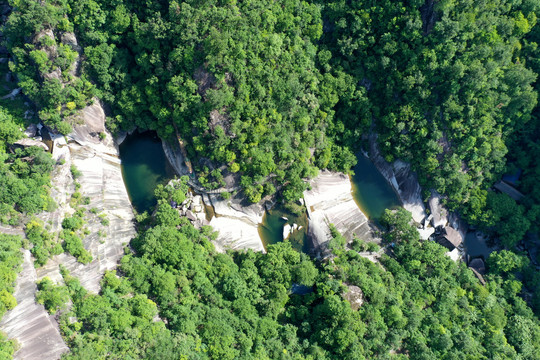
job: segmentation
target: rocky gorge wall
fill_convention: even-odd
[[[39,218],[51,227],[49,231],[57,233],[62,229],[61,221],[75,211],[70,204],[71,196],[75,190],[71,169],[72,164],[81,172],[77,180],[80,184],[80,193],[90,199],[90,203],[83,206],[87,209],[96,208],[109,219],[107,226],[102,224],[102,219],[95,215],[85,217],[89,234],[83,238],[83,246],[91,253],[93,260],[84,266],[68,253],[56,255],[40,268],[34,268],[29,250],[25,250],[23,270],[19,275],[14,295],[19,305],[5,315],[0,327],[11,338],[15,338],[22,347],[14,354],[14,359],[36,360],[47,359],[58,359],[62,353],[68,350],[60,335],[56,319],[45,311],[44,307],[35,303],[36,281],[48,277],[59,283],[62,282],[59,266],[63,265],[75,276],[88,291],[95,293],[99,292],[101,279],[105,271],[114,269],[124,252],[124,246],[135,236],[134,215],[122,177],[118,147],[111,135],[104,127],[105,115],[102,107],[97,100],[93,104],[81,110],[79,114],[82,124],[74,127],[74,131],[66,137],[53,135],[53,158],[58,162],[52,175],[52,186],[51,195],[58,205],[54,211],[40,214]],[[105,138],[100,138],[99,133],[105,134]]]
[[[390,163],[383,158],[377,145],[377,135],[372,133],[369,137],[369,157],[379,171],[391,185],[401,201],[404,208],[411,212],[414,221],[421,223],[426,216],[426,211],[421,194],[422,190],[416,175],[412,170],[410,165],[400,160]]]
[[[95,293],[99,292],[101,279],[105,271],[115,268],[124,251],[124,246],[135,236],[134,215],[122,177],[118,147],[112,136],[105,128],[105,114],[102,106],[96,98],[93,102],[67,119],[74,125],[71,133],[66,136],[50,134],[50,139],[44,140],[34,124],[20,145],[25,146],[39,146],[52,150],[52,157],[57,163],[51,175],[51,196],[58,205],[54,211],[42,213],[38,217],[52,234],[58,237],[63,219],[76,211],[72,206],[72,196],[76,189],[71,169],[72,165],[81,173],[77,180],[80,185],[81,196],[90,199],[89,204],[78,206],[84,208],[87,233],[82,239],[84,248],[92,255],[93,260],[84,266],[71,255],[67,253],[54,256],[43,267],[35,268],[29,250],[24,250],[24,264],[18,279],[14,294],[18,304],[15,308],[7,313],[0,324],[0,329],[19,342],[20,348],[14,355],[14,359],[58,359],[63,352],[68,350],[60,335],[56,318],[48,314],[43,306],[35,303],[36,281],[49,276],[54,282],[62,283],[59,266],[64,265],[70,273],[78,278],[83,286],[89,291]],[[73,33],[64,33],[61,37],[61,42],[70,46],[79,53],[81,50]],[[70,74],[75,77],[80,65],[79,55],[72,66]],[[109,220],[106,224],[96,215],[87,210],[96,209]],[[51,76],[61,79],[55,71],[50,74],[43,74],[44,77]],[[9,99],[24,95],[20,91]],[[49,30],[46,34],[54,39],[54,34]],[[0,231],[10,233],[8,229],[0,229]],[[36,38],[44,35],[39,33]]]

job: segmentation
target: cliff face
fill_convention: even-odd
[[[264,206],[257,204],[246,204],[244,199],[239,196],[234,196],[226,200],[222,199],[219,191],[207,192],[201,187],[190,181],[190,185],[194,191],[203,195],[204,203],[209,206],[213,207],[215,215],[208,224],[218,231],[218,237],[213,243],[217,250],[223,252],[229,249],[235,250],[250,249],[257,251],[265,252],[264,246],[260,237],[258,230],[259,224],[261,224],[265,209]],[[184,156],[181,150],[177,145],[163,141],[162,143],[165,154],[169,162],[175,171],[179,176],[185,175],[190,176],[189,168],[186,166]],[[222,190],[232,192],[237,191],[240,187],[233,187]]]
[[[24,250],[24,259],[22,270],[17,279],[14,295],[18,305],[4,316],[0,325],[1,330],[6,332],[9,338],[15,338],[18,342],[20,346],[20,350],[15,353],[14,359],[57,359],[68,349],[60,334],[58,324],[54,318],[46,312],[43,306],[35,303],[34,298],[37,288],[36,284],[37,276],[29,250]]]
[[[53,177],[53,196],[59,207],[54,212],[43,214],[42,219],[46,222],[52,222],[52,230],[57,231],[61,230],[61,223],[64,217],[74,212],[69,203],[74,187],[70,169],[73,164],[82,174],[77,178],[82,196],[89,196],[90,204],[86,205],[85,209],[97,208],[109,221],[109,225],[103,226],[100,218],[89,214],[85,217],[90,234],[83,239],[84,247],[92,253],[93,261],[86,265],[79,264],[74,257],[66,253],[56,256],[38,271],[38,278],[47,276],[56,280],[61,280],[58,265],[63,264],[72,274],[80,279],[81,283],[87,290],[97,293],[99,289],[99,282],[104,272],[114,268],[123,254],[123,247],[135,234],[133,210],[122,177],[118,148],[111,135],[104,128],[105,114],[97,99],[94,104],[86,107],[79,114],[83,124],[74,127],[74,131],[67,136],[68,143],[64,137],[54,136],[53,158],[57,160],[63,159],[64,164],[58,166]],[[105,134],[105,138],[101,141],[99,133]],[[99,236],[99,231],[106,233],[105,237]]]
[[[124,184],[121,171],[118,147],[104,126],[105,116],[101,105],[97,102],[81,110],[79,114],[83,124],[75,127],[73,132],[67,136],[68,142],[61,136],[53,136],[53,157],[58,163],[52,176],[52,196],[58,205],[56,211],[40,214],[41,220],[50,225],[53,232],[60,232],[62,220],[74,212],[69,203],[75,188],[70,169],[71,165],[75,165],[81,174],[77,179],[82,195],[90,197],[90,204],[86,205],[87,209],[96,208],[107,216],[110,223],[106,226],[102,225],[100,218],[94,215],[85,216],[89,233],[83,240],[84,247],[91,253],[93,260],[84,266],[71,255],[66,253],[52,257],[43,267],[35,269],[29,251],[25,250],[25,261],[17,282],[15,293],[18,305],[5,315],[0,327],[11,338],[17,339],[21,346],[14,359],[36,360],[47,359],[58,359],[62,353],[68,350],[59,332],[55,318],[47,314],[43,306],[35,303],[36,281],[47,276],[57,282],[63,282],[58,265],[63,265],[75,276],[88,291],[95,293],[99,292],[101,279],[105,271],[114,269],[122,256],[124,246],[135,236],[134,215]],[[106,133],[105,139],[100,140],[98,133]],[[98,232],[106,233],[105,237],[99,235]]]
[[[48,315],[43,306],[35,303],[35,294],[37,290],[35,282],[47,276],[57,282],[62,281],[58,265],[64,265],[81,283],[90,292],[97,293],[100,288],[100,281],[105,271],[115,268],[123,253],[123,248],[135,235],[134,216],[122,176],[118,147],[105,127],[105,114],[102,106],[95,98],[93,103],[71,115],[69,121],[75,124],[71,133],[65,137],[52,134],[49,145],[52,149],[52,156],[58,162],[52,175],[51,195],[58,205],[54,211],[40,214],[39,218],[50,227],[49,232],[58,233],[62,228],[61,224],[63,219],[76,211],[70,205],[71,196],[76,190],[70,167],[75,166],[81,173],[77,180],[80,185],[81,196],[90,198],[90,203],[81,207],[87,209],[96,208],[109,219],[107,226],[102,224],[102,219],[86,210],[84,217],[89,233],[83,239],[83,246],[91,253],[93,260],[84,266],[71,255],[66,253],[55,256],[43,267],[36,269],[29,251],[24,250],[24,263],[22,271],[19,275],[14,295],[17,299],[18,305],[4,316],[0,329],[6,332],[8,337],[16,339],[20,345],[20,350],[15,353],[14,358],[28,360],[57,359],[68,349],[60,335],[56,318]],[[62,43],[72,46],[77,51],[81,51],[72,32],[62,35]],[[71,75],[76,77],[80,63],[79,56],[72,67]],[[62,77],[53,72],[49,74],[40,74],[45,78],[53,76],[62,81]],[[51,47],[49,56],[53,55],[55,49]],[[0,1],[0,10],[5,6]]]

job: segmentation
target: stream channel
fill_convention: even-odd
[[[127,190],[133,206],[140,213],[151,210],[156,203],[154,191],[158,184],[164,184],[174,177],[174,171],[168,162],[162,148],[161,142],[155,133],[150,132],[136,133],[128,136],[120,146],[120,153],[122,161],[122,171]],[[370,160],[359,152],[357,165],[353,169],[355,173],[351,177],[353,197],[361,210],[371,220],[377,223],[386,208],[393,208],[400,205],[398,198],[392,188]],[[296,224],[298,229],[291,232],[287,239],[295,249],[308,253],[309,249],[307,239],[308,221],[306,213],[298,215],[292,213],[281,206],[277,205],[265,214],[262,222],[259,226],[259,234],[265,247],[271,244],[283,241],[283,228],[286,223],[292,226]]]
[[[377,223],[386,208],[394,208],[400,205],[399,199],[393,189],[371,161],[360,152],[357,156],[358,161],[356,165],[353,169],[354,173],[351,178],[353,197],[362,212],[371,220]],[[296,224],[301,228],[291,233],[286,241],[290,241],[294,248],[305,252],[309,251],[307,239],[308,220],[306,214],[298,216],[277,205],[274,209],[267,211],[263,218],[263,222],[259,227],[259,233],[265,247],[271,244],[283,241],[283,228],[285,224],[291,225]]]

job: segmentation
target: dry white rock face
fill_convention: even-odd
[[[90,198],[90,204],[84,206],[88,209],[95,208],[105,214],[110,224],[103,226],[100,218],[87,212],[86,218],[89,234],[83,240],[84,247],[91,253],[93,260],[88,264],[84,265],[76,261],[74,257],[66,253],[55,256],[43,267],[35,269],[31,261],[29,252],[25,251],[25,263],[19,277],[15,294],[18,304],[13,310],[6,314],[0,328],[7,333],[8,337],[17,339],[22,347],[13,358],[26,360],[57,359],[68,349],[59,334],[58,327],[54,318],[50,317],[42,306],[35,303],[36,281],[47,276],[58,283],[62,281],[59,269],[60,264],[66,267],[81,283],[89,292],[97,293],[100,289],[100,281],[105,271],[115,268],[124,252],[123,248],[136,233],[134,223],[134,213],[122,177],[118,147],[105,128],[105,115],[100,104],[96,100],[93,104],[80,111],[81,125],[74,127],[74,131],[65,138],[61,136],[53,136],[53,158],[59,163],[63,160],[63,165],[57,165],[52,175],[52,186],[51,195],[59,206],[54,211],[41,214],[40,218],[55,232],[61,231],[61,221],[74,212],[69,203],[75,188],[70,169],[71,165],[75,165],[81,174],[77,180],[81,185],[79,192]],[[99,133],[106,133],[105,139],[100,140]],[[107,234],[100,237],[99,232]]]
[[[350,241],[356,236],[361,239],[367,241],[373,241],[379,243],[381,240],[374,235],[374,229],[367,218],[359,209],[352,195],[352,185],[349,177],[341,173],[335,173],[327,171],[323,171],[315,178],[310,180],[311,190],[304,192],[304,200],[308,212],[309,222],[309,235],[311,239],[314,252],[324,252],[326,244],[331,238],[329,224],[333,224],[336,228],[346,239]]]
[[[262,220],[264,213],[264,207],[257,204],[241,204],[239,199],[232,198],[227,200],[222,200],[221,195],[215,194],[204,195],[205,204],[214,206],[215,215],[208,224],[220,233],[214,243],[217,251],[224,251],[228,249],[238,250],[243,249],[250,249],[257,251],[265,252],[261,238],[258,231],[258,227]]]
[[[38,140],[26,138],[27,139],[22,139],[15,142],[14,143],[14,144],[26,147],[35,146],[40,147],[46,151],[49,151],[49,147],[45,144],[42,142]]]
[[[283,240],[286,240],[291,235],[292,229],[290,224],[285,224],[283,228]]]
[[[123,253],[123,247],[135,236],[134,213],[123,180],[118,147],[109,133],[105,129],[105,114],[99,102],[95,101],[93,105],[88,106],[81,111],[80,115],[84,125],[74,126],[73,132],[67,136],[68,142],[61,136],[55,137],[53,155],[56,160],[61,158],[66,162],[56,169],[57,173],[53,177],[53,196],[59,207],[52,213],[45,213],[43,220],[52,223],[52,231],[60,231],[63,218],[74,212],[69,203],[74,186],[70,168],[73,164],[81,174],[77,181],[81,184],[80,191],[83,197],[89,197],[91,204],[84,206],[88,209],[97,208],[110,221],[107,226],[102,225],[99,217],[88,214],[85,219],[90,234],[83,239],[83,244],[93,257],[92,262],[86,265],[78,263],[74,257],[65,253],[54,257],[44,266],[38,270],[38,278],[48,276],[54,280],[61,281],[58,265],[63,263],[73,276],[78,277],[84,287],[91,292],[97,293],[100,288],[99,283],[104,272],[115,268]],[[100,141],[99,133],[105,133],[106,137]],[[99,236],[98,232],[106,233],[105,237]]]
[[[20,350],[15,353],[14,359],[59,359],[62,353],[67,352],[68,349],[60,334],[58,325],[55,319],[45,311],[44,306],[36,303],[34,297],[37,290],[36,282],[37,276],[29,250],[24,250],[23,255],[24,261],[22,266],[22,270],[17,279],[14,295],[18,305],[12,310],[5,314],[0,325],[1,330],[6,332],[9,338],[15,338],[18,342],[20,346]]]

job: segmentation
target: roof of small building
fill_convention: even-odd
[[[493,187],[501,192],[506,194],[516,201],[520,201],[524,196],[523,194],[509,184],[504,181],[499,181],[493,185]]]

